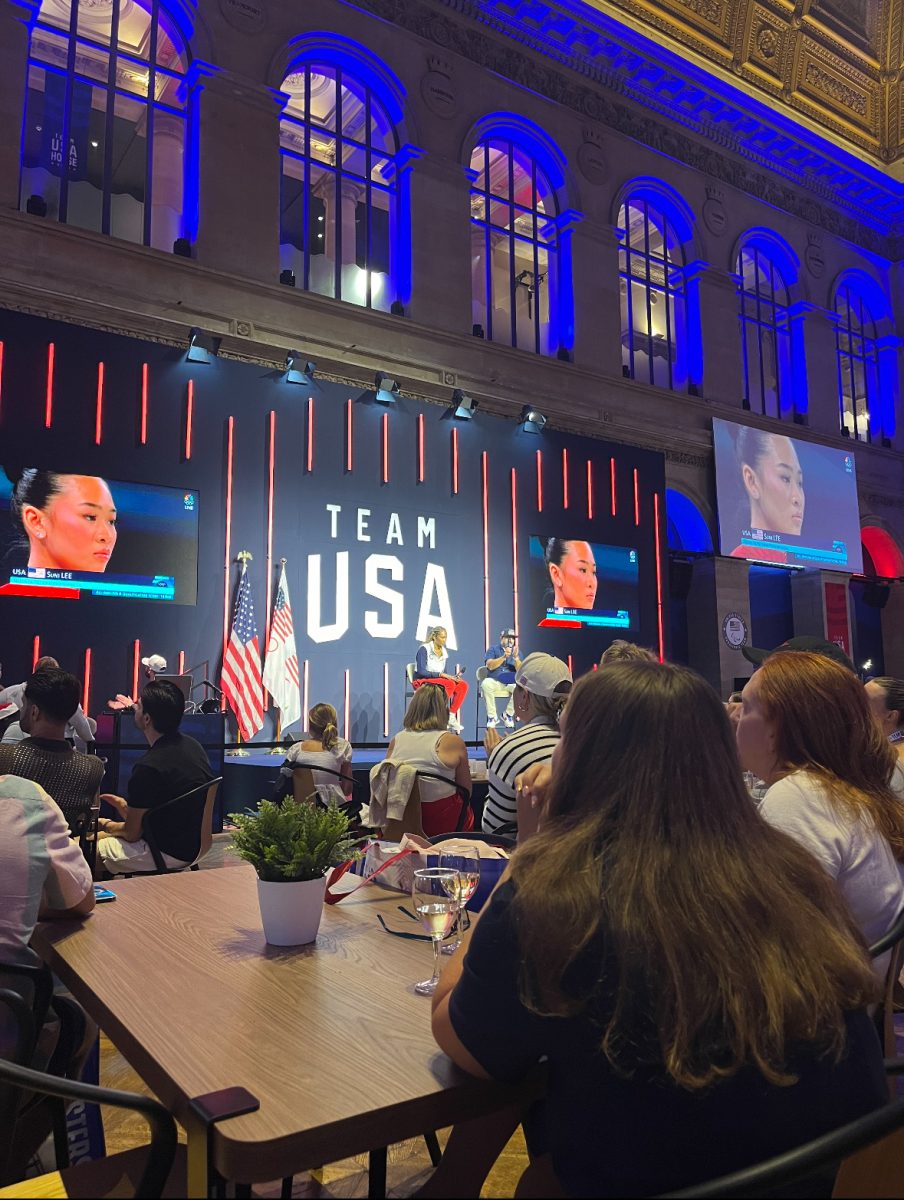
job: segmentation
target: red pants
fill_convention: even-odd
[[[442,834],[455,832],[458,825],[462,804],[462,800],[458,793],[421,805],[421,822],[424,833],[429,838]],[[474,814],[469,803],[465,801],[467,808],[465,820],[462,826],[463,831],[473,830],[474,824]]]
[[[449,699],[451,714],[457,714],[468,692],[468,684],[464,681],[439,677],[431,678],[415,679],[412,684],[414,690],[426,684],[441,686],[446,692]]]

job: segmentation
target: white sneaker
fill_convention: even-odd
[[[486,725],[486,729],[495,728],[498,722],[496,717],[491,717],[487,719]]]
[[[448,730],[458,733],[462,733],[463,726],[459,718],[455,715],[450,715],[448,726]]]
[[[515,725],[515,722],[513,717],[506,715],[504,717],[504,724],[507,729],[514,729]]]

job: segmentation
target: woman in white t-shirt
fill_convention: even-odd
[[[327,804],[332,797],[340,804],[352,796],[352,747],[348,741],[338,735],[336,709],[327,703],[319,703],[310,709],[308,717],[308,734],[305,740],[292,744],[282,768],[282,774],[291,777],[294,766],[312,768],[313,780],[320,803]]]
[[[891,787],[898,756],[873,721],[862,685],[848,669],[820,654],[790,651],[771,655],[744,688],[736,736],[743,766],[770,785],[760,807],[761,816],[808,848],[837,882],[868,945],[886,934],[904,906],[904,808]],[[876,961],[876,970],[883,971],[888,956]]]

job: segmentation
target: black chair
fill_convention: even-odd
[[[291,763],[292,771],[292,791],[296,801],[307,801],[314,798],[318,803],[322,803],[313,780],[314,771],[326,774],[351,785],[352,795],[339,804],[339,808],[353,821],[361,808],[361,801],[358,796],[363,786],[360,782],[342,775],[340,771],[319,766],[312,766],[302,763],[297,764]]]
[[[834,1193],[847,1196],[904,1195],[904,1157],[901,1153],[900,1138],[889,1139],[889,1145],[883,1149],[877,1143],[904,1128],[904,1098],[889,1104],[836,1130],[795,1149],[758,1164],[705,1183],[663,1194],[668,1200],[705,1200],[709,1198],[754,1197],[783,1194],[783,1189],[816,1173],[829,1174],[842,1159]],[[879,1192],[876,1179],[888,1176],[889,1166],[897,1174],[897,1190]],[[904,1074],[904,1059],[886,1060],[886,1072],[890,1075]],[[848,1157],[873,1146],[875,1151],[857,1159]]]
[[[199,862],[210,850],[212,843],[213,810],[218,788],[223,777],[216,777],[156,808],[148,810],[143,818],[141,835],[147,844],[155,864],[155,869],[150,871],[138,871],[118,872],[117,877],[147,876],[162,875],[188,870],[197,871]],[[154,835],[153,822],[156,815],[175,805],[181,804],[205,793],[206,797],[201,816],[200,843],[198,852],[192,862],[178,867],[168,867]]]
[[[78,838],[80,848],[91,871],[92,877],[96,877],[96,869],[98,826],[100,811],[100,803],[99,798],[95,797],[90,807],[77,814],[70,824],[72,835]]]
[[[904,961],[904,911],[902,911],[887,933],[869,948],[870,958],[875,959],[891,950],[891,954],[886,974],[883,997],[875,1013],[875,1021],[885,1055],[891,1059],[897,1052],[897,1041],[894,1027],[895,993],[896,986]],[[889,1084],[891,1100],[897,1096],[896,1082],[890,1079]]]
[[[451,780],[446,776],[431,772],[417,771],[418,780],[423,779],[442,782],[452,787],[461,800],[461,807],[455,832],[460,832],[464,829],[464,825],[470,804],[470,794],[464,787]]]
[[[512,836],[498,833],[490,834],[477,831],[467,831],[465,836],[468,841],[475,842],[481,842],[494,847],[509,850],[514,849],[516,845],[516,839]],[[453,832],[434,836],[429,839],[430,843],[434,845],[441,843],[447,840],[457,839],[461,836],[459,832]]]

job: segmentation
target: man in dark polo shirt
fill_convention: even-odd
[[[20,710],[20,724],[25,738],[15,743],[0,745],[0,775],[12,775],[38,783],[58,805],[72,830],[76,830],[96,799],[104,772],[104,764],[100,758],[76,752],[65,738],[67,725],[79,708],[81,685],[76,677],[56,667],[44,667],[33,674],[24,686]]]
[[[184,709],[184,696],[170,681],[156,680],[144,686],[134,711],[134,721],[149,743],[149,750],[134,766],[128,785],[128,801],[110,794],[103,794],[102,799],[114,805],[121,813],[122,820],[101,819],[98,853],[106,870],[112,874],[155,870],[155,865],[150,848],[142,836],[142,823],[146,812],[150,811],[151,831],[168,867],[178,867],[193,862],[200,849],[201,824],[206,795],[203,785],[213,778],[206,752],[197,741],[179,731]],[[170,801],[196,789],[202,789],[183,802],[163,808]]]

